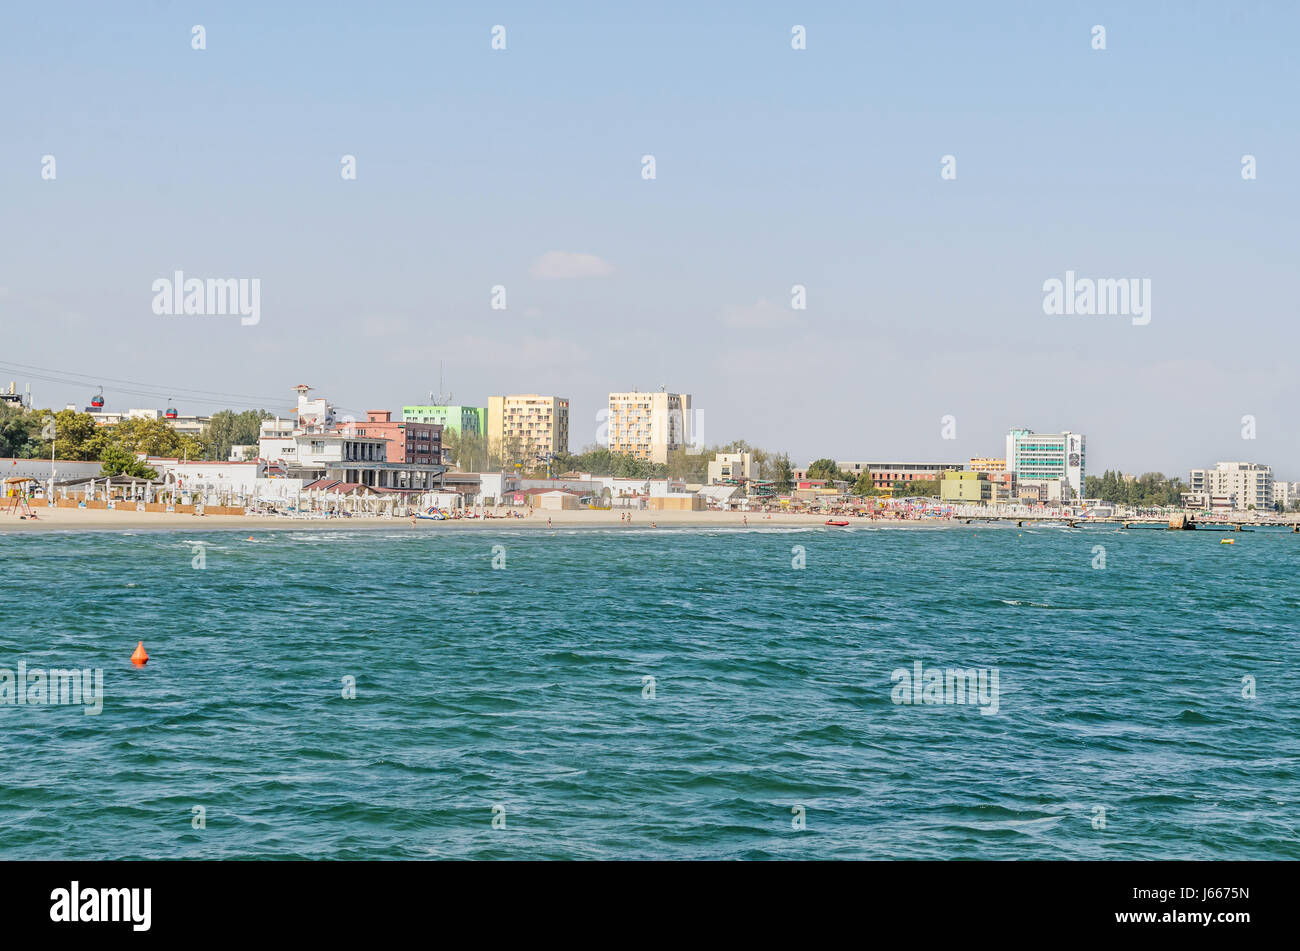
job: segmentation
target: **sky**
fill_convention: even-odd
[[[1085,433],[1089,468],[1176,473],[1230,459],[1271,463],[1278,478],[1300,479],[1296,221],[1300,219],[1300,63],[1293,49],[1300,11],[1293,3],[769,3],[719,4],[144,3],[5,4],[0,11],[0,381],[31,382],[36,406],[86,405],[97,383],[111,410],[165,404],[131,391],[170,394],[181,413],[256,406],[287,414],[300,382],[352,413],[427,401],[440,376],[458,404],[485,405],[489,394],[538,392],[570,398],[572,450],[595,442],[609,391],[664,388],[692,394],[705,444],[740,439],[807,460],[952,461],[1002,453],[1008,428]],[[187,277],[258,279],[261,318],[155,314],[153,282],[181,270]],[[1086,278],[1150,280],[1150,318],[1044,314],[1045,281]],[[793,286],[806,287],[806,309],[792,307]],[[493,287],[506,288],[506,309],[492,309]],[[1256,178],[1243,179],[1243,155],[1254,155]],[[794,26],[805,27],[806,49],[792,49]],[[505,49],[491,48],[495,25],[505,26]],[[203,26],[206,49],[192,49],[194,25]],[[1094,49],[1094,26],[1105,26],[1105,49]]]

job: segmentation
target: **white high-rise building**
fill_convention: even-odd
[[[1006,437],[1006,470],[1015,474],[1018,484],[1065,480],[1075,498],[1083,498],[1086,475],[1086,440],[1084,435],[1068,431],[1050,434],[1037,433],[1027,429],[1012,429]]]
[[[1275,504],[1280,504],[1284,510],[1288,507],[1291,501],[1297,497],[1291,490],[1292,483],[1274,480],[1273,485],[1273,500]]]
[[[1274,499],[1274,485],[1271,467],[1262,464],[1242,462],[1220,462],[1214,469],[1195,469],[1190,471],[1189,491],[1210,497],[1221,496],[1230,498],[1232,507],[1238,510],[1271,510]]]

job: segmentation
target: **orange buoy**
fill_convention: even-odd
[[[248,541],[252,542],[253,540],[254,542],[254,538],[253,536],[249,536]]]
[[[139,641],[137,647],[131,657],[131,662],[138,666],[144,666],[148,660],[148,656],[143,646],[143,642]]]

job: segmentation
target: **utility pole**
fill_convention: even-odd
[[[53,499],[55,475],[55,442],[57,433],[56,426],[56,420],[52,411],[52,415],[43,435],[47,435],[51,442],[51,473],[49,486],[47,503],[52,503]]]

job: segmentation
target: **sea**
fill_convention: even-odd
[[[8,533],[0,536],[0,857],[8,859],[1300,859],[1300,536],[1284,531],[1211,532],[975,525],[772,528],[522,528],[434,523],[347,530],[324,523],[293,530]],[[87,670],[83,702],[49,687],[61,670]],[[143,667],[129,661],[139,641],[150,657]],[[102,691],[91,705],[93,671],[102,672]]]

